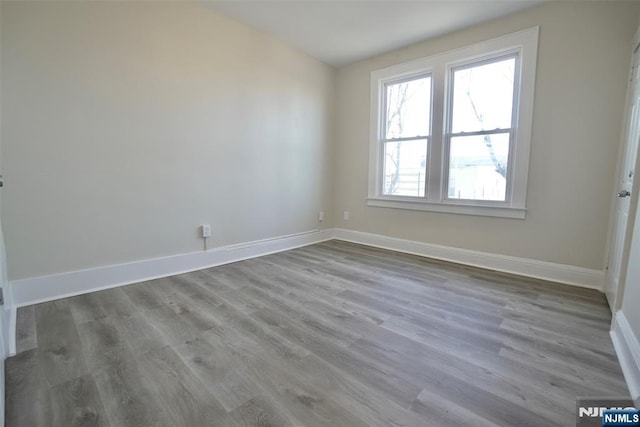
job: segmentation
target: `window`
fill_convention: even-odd
[[[387,83],[384,88],[384,108],[383,135],[382,142],[384,146],[384,169],[382,193],[386,195],[417,196],[423,196],[425,189],[427,147],[429,138],[431,91],[431,78],[428,74],[406,80]]]
[[[526,210],[526,190],[537,49],[538,27],[476,45],[372,72],[372,98],[370,160],[369,205],[385,207],[516,218],[524,218]]]
[[[508,163],[513,123],[514,76],[518,57],[513,55],[480,63],[475,62],[470,65],[458,67],[451,70],[451,100],[449,114],[451,119],[446,133],[449,159],[448,166],[448,191],[447,198],[454,199],[506,201]]]

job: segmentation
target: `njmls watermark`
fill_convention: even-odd
[[[631,399],[625,398],[595,398],[578,398],[576,412],[576,426],[579,427],[640,427],[640,411]]]

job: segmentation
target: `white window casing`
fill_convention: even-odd
[[[367,202],[368,206],[523,219],[526,213],[526,197],[533,114],[538,38],[539,28],[535,27],[458,49],[373,71],[371,75],[371,116],[369,162],[369,184]],[[452,99],[452,70],[466,65],[479,64],[510,55],[517,58],[514,75],[514,88],[512,120],[512,128],[508,129],[510,136],[506,184],[506,196],[504,201],[484,200],[468,200],[448,198],[449,144],[451,136],[450,114]],[[385,195],[382,190],[383,176],[383,153],[386,135],[382,135],[384,128],[385,85],[425,75],[431,76],[431,114],[427,147],[425,188],[424,197]],[[482,131],[477,134],[484,134],[491,131]]]

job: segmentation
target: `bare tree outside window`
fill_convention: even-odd
[[[490,158],[492,162],[495,167],[495,171],[499,174],[506,179],[506,165],[500,162],[497,158],[492,143],[490,135],[484,135],[483,138],[484,143],[488,151]],[[466,94],[468,98],[478,122],[483,126],[484,120],[483,113],[479,111],[474,102],[473,97],[471,93],[471,85],[469,84],[467,88]]]

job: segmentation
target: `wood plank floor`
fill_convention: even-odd
[[[608,333],[611,315],[600,292],[481,270],[332,240],[325,243],[209,269],[23,308],[18,311],[18,354],[6,361],[6,426],[475,426],[573,426],[577,396],[629,396]]]

